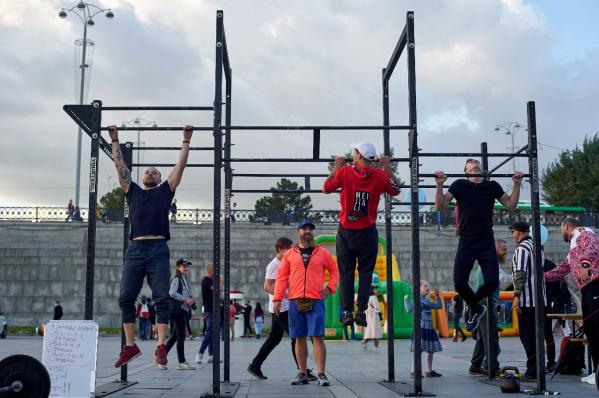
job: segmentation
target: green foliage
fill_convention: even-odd
[[[308,217],[308,214],[312,209],[311,199],[309,195],[304,196],[300,193],[274,193],[270,196],[265,196],[257,200],[255,204],[256,217],[258,219],[269,216],[274,212],[278,212],[282,213],[287,203],[294,208],[293,220],[298,220],[302,218]],[[300,190],[304,188],[297,183],[283,177],[279,183],[278,181],[276,187],[272,187],[271,189],[282,190]],[[319,220],[312,220],[316,222]]]
[[[118,187],[113,190],[103,195],[100,201],[101,206],[106,209],[122,209],[124,205],[124,190],[120,187]]]
[[[581,148],[577,147],[573,150],[564,151],[559,156],[548,168],[544,170],[541,179],[541,185],[544,191],[543,198],[552,205],[567,206],[584,206],[588,211],[599,212],[599,169],[599,134],[597,133],[592,137],[586,137]]]
[[[334,167],[335,155],[331,155],[332,161],[328,163],[328,172],[332,171],[333,167]],[[391,168],[393,172],[393,173],[397,175],[397,171],[398,163],[396,162],[392,162],[391,164]],[[349,151],[344,154],[344,155],[346,159],[351,159],[352,157],[352,153],[353,152]],[[390,158],[394,158],[394,148],[390,148]],[[352,165],[351,161],[345,163],[348,165]],[[379,156],[379,157],[384,155],[382,152]]]

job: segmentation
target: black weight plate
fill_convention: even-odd
[[[20,381],[23,385],[23,389],[19,392],[10,392],[0,394],[3,397],[43,398],[48,398],[50,391],[50,378],[48,372],[41,362],[34,358],[26,355],[15,355],[4,358],[0,363],[0,387],[9,386],[15,381]]]

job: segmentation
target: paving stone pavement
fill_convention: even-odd
[[[289,339],[285,338],[266,361],[262,369],[268,380],[257,380],[246,371],[247,366],[264,340],[237,338],[231,345],[231,381],[241,383],[235,397],[327,397],[348,398],[365,397],[388,398],[402,396],[379,383],[387,378],[387,342],[382,342],[380,350],[364,350],[358,342],[327,341],[327,373],[331,382],[331,387],[321,387],[314,383],[303,386],[292,386],[288,383],[295,375]],[[129,369],[129,380],[139,382],[133,386],[109,396],[116,398],[167,398],[197,398],[209,389],[212,381],[212,364],[199,364],[195,370],[176,370],[176,354],[174,348],[169,355],[169,370],[161,370],[152,365],[154,341],[139,342],[143,355],[131,363]],[[433,366],[443,377],[432,379],[423,378],[423,390],[439,397],[456,397],[473,396],[498,397],[503,395],[497,386],[483,383],[482,378],[468,375],[469,360],[474,345],[470,338],[466,342],[454,343],[447,339],[442,339],[443,351],[435,354]],[[119,351],[120,337],[110,336],[99,338],[97,370],[97,386],[119,378],[120,370],[111,367]],[[599,397],[599,392],[595,386],[581,383],[579,377],[559,375],[547,382],[548,389],[558,391],[565,397]],[[395,340],[395,387],[412,392],[412,386],[409,374],[411,366],[410,340]],[[10,336],[0,341],[0,359],[12,354],[21,353],[41,358],[42,338]],[[514,365],[524,369],[524,354],[519,338],[502,338],[500,343],[502,352],[499,358],[502,365]],[[186,341],[186,356],[189,363],[193,361],[201,340]],[[309,366],[314,365],[310,351]],[[525,384],[526,387],[533,388],[534,384]]]

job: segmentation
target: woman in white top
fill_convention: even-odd
[[[382,336],[381,320],[380,316],[381,312],[379,302],[376,293],[376,288],[373,287],[368,301],[368,307],[365,312],[366,316],[367,325],[364,332],[364,337],[361,343],[363,348],[366,349],[368,341],[373,340],[375,349],[378,349],[379,344],[379,340]]]

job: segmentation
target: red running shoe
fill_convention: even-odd
[[[132,360],[140,356],[141,352],[136,344],[133,346],[123,346],[122,350],[117,360],[114,365],[115,368],[118,368],[128,363]]]
[[[160,345],[158,345],[155,351],[155,360],[156,364],[164,366],[166,366],[168,361],[167,358],[167,351],[165,343]]]

